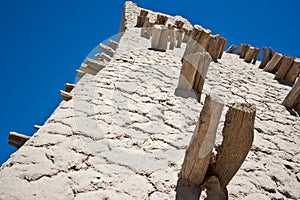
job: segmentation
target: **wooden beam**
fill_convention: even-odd
[[[282,81],[286,75],[293,63],[293,58],[289,56],[284,56],[277,72],[275,76],[275,79],[279,81]]]
[[[68,92],[72,91],[72,90],[75,86],[75,84],[67,83],[65,83],[64,86],[66,92]]]
[[[220,37],[220,35],[218,34],[216,35],[214,35],[210,36],[210,39],[208,45],[208,50],[207,50],[212,58],[213,61],[216,62],[217,62],[219,50],[218,48],[218,44]]]
[[[171,50],[173,50],[176,44],[176,32],[174,27],[172,26],[170,26],[169,29],[169,41],[170,39],[169,48]]]
[[[226,45],[227,41],[226,39],[221,37],[219,40],[218,46],[217,47],[219,52],[218,55],[218,59],[221,59]]]
[[[285,77],[285,81],[290,84],[293,85],[295,82],[300,73],[300,58],[296,58],[293,62],[292,66],[290,68]]]
[[[203,29],[201,32],[201,34],[199,38],[198,42],[206,51],[209,43],[211,30],[207,29]]]
[[[237,55],[241,55],[242,51],[245,45],[246,47],[246,44],[241,44],[243,43],[239,44],[238,48]]]
[[[113,57],[113,56],[115,52],[113,49],[108,46],[101,43],[99,46],[99,50],[103,52],[111,57]]]
[[[283,105],[288,108],[295,108],[299,102],[297,101],[300,100],[300,78],[298,78],[296,82],[288,94],[283,102]]]
[[[234,53],[234,52],[236,49],[237,48],[236,45],[235,46],[234,44],[230,46],[226,51],[226,53]]]
[[[253,56],[253,60],[252,64],[256,64],[256,60],[257,61],[260,50],[260,48],[255,48],[254,55]]]
[[[92,68],[88,65],[86,63],[82,63],[82,66],[81,64],[80,70],[84,72],[85,73],[92,75],[96,75],[98,72],[98,71]]]
[[[119,42],[114,41],[110,39],[109,38],[108,45],[108,46],[114,50],[114,52],[117,48],[119,44],[117,43]]]
[[[102,52],[103,53],[98,53],[94,56],[100,61],[104,61],[103,60],[109,61],[107,62],[111,61],[111,57],[106,54]]]
[[[101,70],[106,66],[104,65],[100,62],[96,60],[89,58],[87,58],[85,63],[91,68],[98,72],[99,71]]]
[[[264,69],[264,71],[266,71],[272,73],[276,73],[278,64],[282,58],[283,57],[282,54],[276,53],[275,54],[272,58],[267,64]]]
[[[24,143],[30,139],[30,136],[27,136],[19,133],[13,132],[9,132],[8,143],[8,144],[17,148],[19,148],[24,145]]]
[[[176,48],[181,48],[181,46],[183,38],[183,30],[178,29],[176,32],[176,39],[177,41]]]
[[[213,173],[218,177],[222,188],[224,190],[230,181],[239,169],[246,157],[252,145],[254,137],[254,123],[256,111],[255,105],[251,104],[242,104],[236,103],[231,106],[227,112],[223,130],[223,140],[221,146],[217,147],[217,152],[218,152],[216,161],[215,166],[213,169]]]
[[[241,59],[244,59],[246,55],[246,52],[247,54],[249,47],[250,49],[250,45],[244,45],[242,48],[240,56]]]
[[[189,145],[186,151],[185,156],[179,176],[182,179],[186,181],[194,186],[199,186],[204,180],[210,161],[212,153],[213,148],[215,143],[216,133],[219,121],[223,108],[223,104],[217,98],[206,96],[204,104],[194,133],[192,137]]]
[[[76,70],[76,76],[82,78],[86,73],[80,70]]]
[[[72,99],[72,95],[68,92],[66,92],[62,90],[60,90],[60,94],[62,99],[65,101],[70,101],[68,100]]]
[[[249,48],[245,55],[244,61],[247,63],[251,63],[252,60],[255,52],[255,48],[253,47],[249,47]]]
[[[37,130],[35,131],[39,130],[42,126],[38,125],[34,125],[33,129],[34,127],[34,130]]]

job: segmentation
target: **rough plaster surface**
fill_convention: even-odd
[[[186,99],[173,95],[177,84],[181,66],[180,60],[185,48],[185,43],[180,49],[164,52],[149,51],[150,41],[139,36],[140,30],[133,27],[139,8],[131,3],[127,3],[126,18],[126,32],[121,39],[120,44],[111,62],[95,76],[85,75],[76,85],[73,91],[73,97],[70,101],[61,103],[41,129],[0,168],[0,199],[175,199],[175,189],[185,150],[194,131],[202,105],[192,98]],[[300,199],[299,175],[300,161],[299,149],[300,139],[300,125],[299,118],[291,115],[281,104],[291,87],[276,83],[273,75],[258,69],[259,62],[255,65],[245,63],[238,56],[224,53],[223,58],[218,62],[210,65],[205,85],[204,92],[216,94],[223,98],[225,103],[238,101],[256,103],[257,113],[255,124],[255,137],[253,146],[241,168],[228,186],[230,199],[269,199],[273,198]],[[219,125],[217,141],[222,142],[221,132],[226,110],[225,108]]]

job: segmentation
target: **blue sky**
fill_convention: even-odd
[[[0,0],[0,46],[1,71],[0,88],[1,94],[0,103],[2,107],[0,115],[0,165],[17,149],[7,144],[8,131],[14,131],[29,135],[34,133],[33,124],[43,124],[61,101],[59,91],[66,82],[74,83],[75,77],[75,71],[87,55],[97,44],[111,36],[117,34],[121,17],[122,8],[124,1],[80,0],[65,1],[57,0],[14,0]],[[199,24],[206,28],[210,28],[214,34],[218,33],[227,39],[228,45],[243,43],[251,44],[256,47],[271,46],[275,51],[292,56],[300,56],[300,28],[299,24],[300,14],[300,0],[281,1],[277,0],[255,1],[197,1],[187,0],[183,1],[171,0],[158,1],[138,0],[136,2],[139,6],[173,15],[180,15],[188,19],[193,24]]]

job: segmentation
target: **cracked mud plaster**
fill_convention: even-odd
[[[133,28],[135,21],[134,16],[139,15],[139,8],[127,2],[127,29],[111,62],[95,76],[85,75],[76,85],[72,92],[74,97],[69,101],[61,103],[41,129],[0,168],[0,199],[175,199],[175,190],[180,169],[186,148],[194,131],[202,105],[192,98],[185,99],[174,95],[181,67],[181,57],[185,49],[185,43],[180,49],[164,52],[149,51],[150,40],[139,37],[141,30]],[[211,63],[205,82],[203,100],[206,93],[213,93],[224,99],[225,103],[238,102],[256,103],[257,113],[255,123],[255,137],[253,146],[241,168],[228,186],[229,199],[277,198],[292,199],[300,199],[299,177],[300,159],[299,151],[300,129],[299,118],[291,115],[281,104],[290,88],[279,84],[274,79],[273,75],[258,69],[259,62],[255,65],[245,63],[235,55],[225,53],[218,63]],[[225,109],[218,127],[217,142],[220,143],[222,139],[221,134],[225,117]],[[156,15],[150,11],[150,19]]]

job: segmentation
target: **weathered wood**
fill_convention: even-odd
[[[298,102],[297,101],[300,97],[300,78],[298,78],[296,82],[288,94],[283,102],[283,105],[288,108],[295,108],[295,106],[296,106]]]
[[[111,57],[113,57],[115,51],[111,48],[108,46],[101,43],[99,46],[99,50],[100,50]]]
[[[246,54],[250,47],[250,45],[244,45],[241,51],[240,58],[243,59],[245,58]]]
[[[266,65],[268,63],[267,58],[267,49],[268,48],[264,47],[262,49],[262,60],[259,66],[260,69],[263,69]]]
[[[234,53],[234,52],[236,49],[237,48],[236,45],[235,46],[234,44],[230,46],[226,51],[226,53]]]
[[[184,33],[183,41],[181,42],[186,43],[187,43],[190,37],[191,37],[192,31],[193,30],[185,30]]]
[[[85,63],[82,63],[81,68],[80,66],[80,70],[84,72],[85,73],[92,75],[96,75],[98,72],[98,71],[92,68]]]
[[[206,191],[207,197],[204,199],[209,200],[228,200],[228,193],[224,191],[221,187],[219,180],[216,176],[212,175],[214,176],[206,177],[206,178],[203,184],[201,184],[201,188],[206,189]]]
[[[256,60],[257,61],[260,50],[260,48],[255,48],[255,50],[253,56],[253,60],[252,64],[256,64]]]
[[[245,55],[244,61],[248,63],[252,63],[251,62],[254,56],[255,50],[255,48],[253,47],[249,47],[249,48]]]
[[[86,59],[86,64],[90,67],[98,72],[99,71],[101,70],[106,66],[104,65],[100,62],[96,60],[89,58]]]
[[[72,95],[68,92],[61,90],[60,89],[60,94],[62,99],[65,101],[70,101],[68,100],[72,99]]]
[[[293,58],[289,56],[284,56],[277,72],[275,76],[275,79],[279,81],[283,80],[289,70],[292,65],[293,62]]]
[[[80,78],[84,76],[86,73],[80,70],[76,70],[76,76]]]
[[[110,39],[108,42],[108,46],[114,50],[115,51],[116,50],[118,46],[118,42],[114,41]]]
[[[252,145],[254,137],[254,123],[256,110],[255,105],[251,104],[240,104],[236,103],[231,106],[227,112],[223,130],[223,140],[221,146],[217,147],[217,152],[218,152],[215,165],[213,172],[219,179],[222,189],[225,189],[228,184],[240,167],[245,159]]]
[[[177,30],[176,33],[176,37],[177,41],[176,48],[181,48],[181,46],[183,38],[183,31],[181,30]]]
[[[176,20],[175,22],[176,28],[181,29],[183,28],[184,24],[185,23],[179,20]]]
[[[285,77],[285,81],[290,84],[294,84],[297,78],[300,73],[300,58],[296,58],[293,62],[292,66],[290,68]]]
[[[207,50],[208,44],[209,43],[211,30],[207,29],[203,29],[201,32],[201,34],[199,38],[198,43],[206,50]]]
[[[25,135],[14,132],[9,132],[8,143],[8,144],[17,148],[19,148],[24,145],[24,143],[30,139],[30,137]]]
[[[109,61],[107,62],[111,61],[111,57],[106,54],[102,52],[103,53],[98,53],[94,56],[100,61],[104,61],[103,60]]]
[[[238,48],[237,55],[241,55],[242,51],[244,48],[245,45],[246,47],[246,44],[241,44],[243,43],[239,44]]]
[[[34,125],[33,129],[34,127],[34,130],[37,130],[35,131],[39,130],[42,126],[38,125]]]
[[[195,26],[194,24],[192,31],[191,29],[191,34],[186,46],[186,48],[183,57],[186,55],[191,54],[192,54],[199,51],[202,52],[206,50],[198,43],[199,38],[203,29],[201,26],[196,24]]]
[[[165,26],[168,19],[168,17],[160,14],[158,14],[157,17],[156,21],[153,23],[156,24]]]
[[[200,54],[200,57],[197,68],[197,72],[195,78],[193,87],[194,91],[198,96],[198,100],[200,101],[200,96],[202,93],[202,92],[204,85],[205,80],[208,70],[210,63],[212,60],[211,56],[209,56],[209,54],[205,52],[204,52]]]
[[[148,13],[149,12],[145,10],[141,10],[140,13],[139,17],[138,15],[137,18],[137,22],[136,27],[140,28],[141,27],[144,25],[145,21],[149,20],[148,16],[147,18]]]
[[[220,35],[218,34],[216,35],[214,35],[210,36],[210,39],[208,45],[208,51],[214,62],[217,62],[219,50],[218,48],[218,44],[220,37]]]
[[[216,132],[218,125],[219,120],[223,109],[223,104],[218,99],[208,96],[207,96],[204,103],[195,131],[192,137],[189,145],[186,151],[184,161],[182,165],[181,171],[179,175],[180,178],[185,180],[189,183],[195,186],[199,186],[204,180],[208,166],[210,162],[213,147],[215,143]]]
[[[218,54],[218,59],[221,59],[222,58],[223,52],[224,52],[227,41],[226,39],[221,37],[219,40],[218,46],[217,47],[219,51]]]
[[[66,92],[68,92],[72,91],[72,90],[75,86],[75,84],[67,83],[65,83],[64,86]]]
[[[264,69],[264,71],[270,72],[273,73],[277,71],[277,69],[276,69],[282,57],[282,55],[278,53],[275,53],[275,54],[272,58],[267,64]]]

